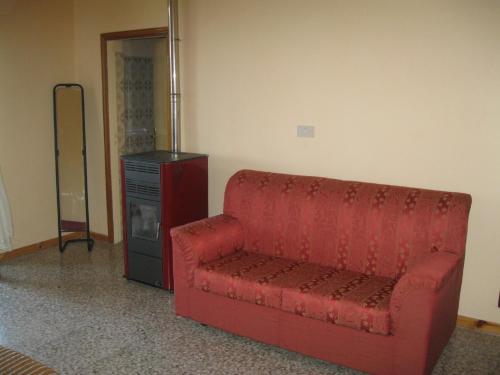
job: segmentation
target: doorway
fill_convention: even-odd
[[[170,149],[169,79],[168,50],[168,31],[165,27],[155,29],[139,30],[101,34],[101,47],[103,98],[105,165],[108,238],[110,242],[117,243],[122,241],[122,222],[120,160],[121,155],[158,150],[166,150]]]

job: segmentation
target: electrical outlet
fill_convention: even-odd
[[[314,138],[314,126],[308,125],[299,125],[297,128],[297,136],[300,137]]]

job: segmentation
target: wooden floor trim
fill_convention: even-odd
[[[500,324],[495,323],[482,320],[468,317],[464,316],[458,316],[457,321],[457,326],[463,327],[482,332],[500,334]]]
[[[100,233],[92,232],[91,231],[91,236],[94,240],[99,241],[105,242],[109,242],[109,237],[106,235]]]
[[[42,250],[53,247],[58,245],[58,238],[56,237],[38,243],[32,244],[18,248],[2,254],[0,254],[0,262],[36,252]],[[91,236],[94,240],[106,242],[108,241],[108,236],[100,233],[91,232]],[[80,238],[82,237],[82,233],[70,233],[63,236],[63,240],[66,240]]]

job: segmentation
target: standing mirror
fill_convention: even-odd
[[[84,91],[82,85],[71,83],[57,84],[53,90],[54,127],[57,202],[59,248],[62,253],[70,242],[86,242],[88,250],[91,251],[94,243],[90,236],[88,203],[85,124]],[[68,240],[62,237],[64,233],[71,233]]]

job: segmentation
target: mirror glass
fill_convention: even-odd
[[[86,216],[84,170],[84,160],[83,155],[84,143],[84,139],[82,115],[82,90],[76,86],[69,87],[58,87],[55,92],[57,124],[57,142],[59,174],[58,180],[59,188],[60,212],[60,221],[61,231],[67,232],[86,231]]]

